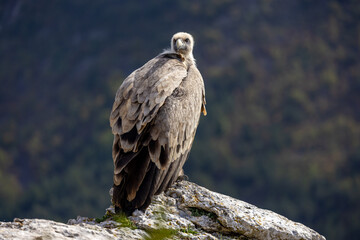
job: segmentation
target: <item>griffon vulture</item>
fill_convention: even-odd
[[[112,154],[114,167],[113,203],[117,212],[122,212],[129,215],[136,209],[144,211],[150,204],[152,196],[160,193],[165,190],[183,173],[182,168],[191,149],[201,112],[206,116],[204,83],[200,73],[196,66],[193,55],[194,39],[189,33],[180,32],[173,35],[171,42],[171,49],[166,50],[129,75],[120,86],[117,92],[110,117],[110,124],[114,137]]]

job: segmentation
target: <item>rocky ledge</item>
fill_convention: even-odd
[[[164,193],[155,197],[145,213],[136,210],[130,218],[115,214],[112,207],[108,208],[105,215],[101,218],[76,217],[78,219],[70,219],[67,224],[41,219],[16,219],[12,222],[0,222],[0,239],[119,239],[262,239],[306,240],[304,239],[325,240],[325,237],[302,224],[294,222],[280,215],[268,210],[261,209],[247,203],[209,190],[187,181],[177,182]]]

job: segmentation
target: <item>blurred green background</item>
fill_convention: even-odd
[[[0,5],[0,220],[11,221],[14,217],[45,218],[63,221],[78,216],[101,216],[110,203],[108,191],[112,184],[112,136],[108,120],[116,90],[127,75],[169,46],[171,35],[178,31],[186,31],[193,34],[196,42],[194,54],[206,85],[208,117],[202,117],[191,155],[185,166],[186,173],[192,181],[216,191],[238,198],[305,224],[331,239],[356,239],[360,234],[360,4],[357,0],[307,0],[299,1],[277,0],[146,1],[24,0],[1,0]]]

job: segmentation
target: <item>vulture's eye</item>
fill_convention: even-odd
[[[191,42],[190,41],[189,38],[186,38],[185,41],[187,43]]]

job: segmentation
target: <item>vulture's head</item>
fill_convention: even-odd
[[[194,40],[192,36],[188,33],[183,32],[179,32],[175,34],[174,34],[171,40],[171,50],[177,53],[182,55],[186,58],[188,57],[192,58],[193,55],[192,54],[194,44]]]

